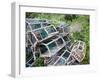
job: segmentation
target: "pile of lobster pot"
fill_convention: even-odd
[[[41,57],[44,58],[44,62],[47,66],[56,65],[54,66],[59,65],[69,65],[80,64],[80,62],[84,59],[85,55],[85,42],[78,40],[73,41],[72,37],[71,36],[70,29],[70,25],[63,23],[62,23],[58,26],[53,25],[52,21],[44,19],[33,19],[27,18],[26,21],[26,34],[25,32],[26,38],[25,36],[26,40],[25,44],[26,48],[26,65],[27,67],[31,67],[34,66],[35,61],[39,58]]]

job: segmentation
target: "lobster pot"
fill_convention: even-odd
[[[65,42],[62,37],[56,36],[53,38],[48,39],[42,42],[44,43],[41,43],[40,48],[41,53],[41,57],[50,57],[54,55],[61,49],[66,45]]]

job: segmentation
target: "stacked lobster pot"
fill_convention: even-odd
[[[74,43],[71,39],[70,31],[70,27],[69,26],[71,25],[67,25],[63,23],[62,23],[57,27],[54,26],[51,21],[44,19],[45,20],[41,19],[26,19],[26,66],[28,67],[32,67],[37,59],[41,57],[45,58],[44,59],[44,63],[48,66],[53,65],[64,65],[79,64],[84,58],[85,54],[84,49],[85,51],[85,43],[82,41],[74,41]]]

